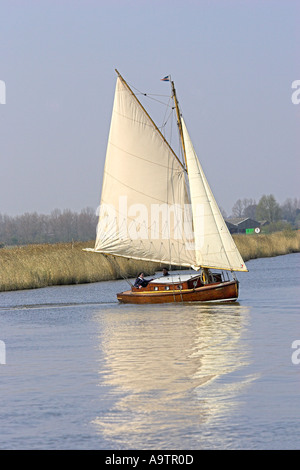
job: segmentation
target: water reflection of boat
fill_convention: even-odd
[[[194,304],[179,308],[175,305],[153,306],[144,306],[142,313],[137,307],[127,305],[121,306],[122,314],[112,308],[95,316],[95,321],[99,329],[99,348],[103,356],[101,382],[110,392],[110,407],[93,420],[93,424],[103,436],[111,442],[120,444],[126,448],[197,448],[202,429],[208,422],[223,413],[230,414],[231,406],[237,403],[237,397],[244,385],[241,369],[247,364],[248,351],[240,342],[241,335],[248,321],[248,308],[233,304],[219,306]],[[212,384],[213,392],[209,391]]]
[[[118,300],[125,303],[156,303],[208,301],[233,301],[237,299],[239,283],[235,276],[234,271],[247,271],[245,264],[231,236],[205,176],[196,154],[178,103],[173,80],[171,89],[180,137],[182,157],[176,154],[122,76],[117,71],[118,75],[105,163],[99,219],[95,248],[90,250],[108,255],[155,262],[192,268],[196,271],[192,275],[174,276],[154,280],[144,287],[132,288],[117,295]],[[232,274],[232,278],[226,278],[222,271]]]

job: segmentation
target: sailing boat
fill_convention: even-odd
[[[117,79],[104,171],[99,220],[95,245],[93,251],[116,257],[158,262],[169,266],[177,266],[193,269],[183,274],[173,274],[151,280],[146,287],[132,287],[127,291],[118,293],[117,297],[120,302],[131,303],[157,303],[195,301],[233,301],[237,299],[239,283],[235,276],[234,271],[247,271],[245,264],[228,230],[202,169],[195,151],[179,106],[173,81],[168,76],[163,80],[171,82],[173,100],[174,100],[183,155],[182,161],[165,138],[122,76],[116,69]],[[232,273],[232,278],[227,275]]]

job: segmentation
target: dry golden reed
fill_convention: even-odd
[[[147,262],[111,257],[100,254],[83,251],[83,248],[94,246],[93,242],[42,244],[0,249],[0,291],[5,291],[45,287],[55,285],[63,285],[96,282],[106,280],[118,279],[124,276],[131,278],[135,277],[138,272],[142,270],[148,275],[152,274],[157,270],[161,269],[161,265],[153,262]],[[262,234],[256,235],[235,235],[234,239],[245,261],[255,258],[274,256],[300,251],[300,231],[286,231],[266,235]]]
[[[91,253],[82,250],[85,248],[93,246],[93,242],[77,243],[39,244],[12,248],[2,248],[0,251],[0,291],[14,290],[36,288],[55,285],[64,285],[95,282],[106,280],[118,279],[123,276],[136,277],[138,270],[144,270],[145,274],[149,274],[154,273],[157,263],[146,262],[108,257],[99,253]]]
[[[257,258],[277,256],[291,253],[300,252],[300,231],[284,230],[286,231],[276,232],[269,234],[234,235],[233,238],[242,256],[245,261]]]

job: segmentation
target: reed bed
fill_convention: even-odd
[[[147,276],[162,268],[160,264],[155,263],[108,257],[102,254],[83,251],[83,248],[92,247],[94,242],[79,242],[74,243],[42,244],[0,249],[0,291],[6,291],[36,288],[57,285],[64,285],[86,283],[118,279],[125,277],[134,278],[139,271],[143,270]],[[248,235],[235,235],[234,239],[245,261],[256,258],[274,256],[295,252],[300,252],[300,231],[289,231],[270,234]]]
[[[123,278],[121,276],[136,277],[137,272],[142,270],[148,275],[153,274],[157,268],[157,263],[146,262],[109,257],[101,254],[82,251],[85,248],[94,246],[93,242],[80,242],[74,243],[40,244],[11,248],[1,248],[0,253],[0,292],[5,291],[37,288],[49,286],[88,283]]]
[[[245,262],[252,259],[277,256],[291,253],[300,252],[300,231],[285,230],[281,232],[275,232],[270,234],[248,235],[239,234],[233,236],[235,242]]]

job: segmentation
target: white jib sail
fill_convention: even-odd
[[[223,218],[208,183],[193,146],[183,118],[181,119],[185,146],[192,208],[194,229],[196,265],[203,267],[214,268],[237,271],[248,271]]]
[[[156,261],[183,266],[192,266],[195,262],[192,230],[187,221],[187,215],[190,208],[185,180],[185,170],[155,125],[122,78],[118,76],[117,81],[104,171],[99,220],[95,247],[95,251],[137,259]]]

